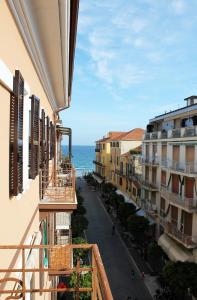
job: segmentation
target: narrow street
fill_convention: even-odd
[[[112,222],[98,196],[98,193],[91,190],[83,179],[78,179],[77,184],[78,188],[80,186],[82,191],[81,193],[84,198],[84,206],[86,207],[89,224],[87,232],[87,238],[89,243],[97,243],[99,247],[102,258],[109,281],[114,300],[126,300],[129,295],[132,300],[151,300],[152,298],[149,293],[135,266],[135,263],[130,256],[128,251],[117,232],[112,236]],[[132,269],[135,273],[135,278],[132,280]]]

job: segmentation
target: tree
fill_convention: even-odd
[[[86,218],[82,215],[72,215],[71,221],[72,233],[74,237],[79,236],[81,236],[82,235],[84,230],[87,229],[88,225],[88,221],[87,218]]]
[[[103,188],[103,193],[108,194],[112,193],[110,192],[115,192],[117,188],[111,183],[104,183]]]
[[[77,208],[78,209],[74,210],[73,215],[78,215],[76,214],[81,215],[82,215],[86,214],[86,210],[84,206],[80,204],[79,205],[78,203]]]
[[[110,204],[115,208],[113,209],[118,210],[119,207],[121,203],[124,203],[124,196],[120,195],[119,195],[115,192],[111,192],[109,196],[110,198],[109,197]]]
[[[120,221],[123,226],[127,228],[127,220],[129,216],[134,214],[136,209],[135,205],[134,205],[131,203],[127,203],[123,202],[125,203],[120,203],[119,207],[118,208],[117,214]]]
[[[84,198],[79,194],[78,193],[77,198],[78,205],[82,205],[84,201]]]
[[[185,298],[188,293],[188,288],[190,291],[192,295],[193,293],[193,296],[197,297],[197,266],[195,263],[187,262],[173,262],[169,261],[166,265],[163,270],[162,275],[164,279],[164,280],[170,287],[174,292],[177,298],[181,300]]]
[[[127,225],[128,229],[131,234],[133,235],[136,240],[136,241],[140,242],[145,240],[145,237],[147,232],[149,228],[149,220],[143,216],[132,215],[128,218]]]
[[[81,260],[86,261],[88,257],[88,249],[82,249],[78,248],[80,249],[73,249],[73,257],[74,265],[76,265],[78,259],[83,259]],[[84,239],[80,237],[75,237],[77,238],[73,238],[72,241],[73,244],[87,244],[87,241]]]

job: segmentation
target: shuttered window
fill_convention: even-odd
[[[10,106],[10,175],[9,184],[10,196],[15,196],[23,191],[23,115],[24,93],[24,80],[20,72],[21,71],[16,70],[13,82],[13,93],[11,93]]]
[[[31,125],[29,146],[29,167],[30,165],[29,173],[29,177],[32,179],[36,179],[34,178],[38,175],[39,169],[39,123],[40,105],[40,101],[36,96],[32,95],[31,100]]]

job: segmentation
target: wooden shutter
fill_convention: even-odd
[[[24,92],[24,80],[20,72],[16,69],[13,84],[13,94],[11,94],[10,109],[10,181],[10,196],[15,196],[23,191],[23,114]]]
[[[32,179],[36,179],[34,178],[38,175],[39,169],[39,123],[40,105],[40,101],[36,96],[32,95],[31,100],[31,126],[30,145],[30,150],[29,148],[30,154],[30,159],[29,163],[30,167],[29,172],[29,177]]]
[[[173,161],[178,162],[179,162],[180,151],[180,147],[178,146],[173,146]]]
[[[194,179],[189,177],[185,177],[185,197],[189,198],[193,198],[194,194]]]
[[[171,220],[172,224],[177,225],[178,219],[178,208],[173,206],[171,206]]]
[[[166,186],[166,171],[161,171],[161,184]]]
[[[50,160],[54,158],[55,152],[55,127],[52,122],[51,120],[50,125]]]
[[[172,176],[172,192],[178,194],[179,194],[179,179],[178,175],[174,174]]]
[[[44,154],[45,138],[45,112],[42,108],[41,114],[40,125],[40,168],[43,169],[44,161]]]
[[[193,215],[185,211],[181,212],[183,213],[184,227],[184,234],[191,236],[192,234],[192,229]]]

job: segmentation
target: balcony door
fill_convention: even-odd
[[[181,212],[183,213],[183,226],[184,234],[190,236],[192,236],[192,214],[189,213],[185,211]]]
[[[177,227],[178,219],[178,208],[173,206],[171,206],[171,223]]]
[[[179,194],[179,179],[178,175],[174,174],[172,174],[172,192],[178,194]]]
[[[156,185],[157,172],[157,168],[152,168],[152,184],[155,185]]]
[[[194,194],[194,182],[193,178],[187,177],[185,177],[185,197],[189,198],[193,198]]]
[[[195,150],[194,146],[186,146],[186,153],[185,157],[186,163],[186,171],[190,173],[194,171],[194,164],[195,154]]]
[[[179,169],[179,165],[180,153],[180,146],[173,146],[173,168],[178,169]]]
[[[149,160],[149,146],[150,145],[146,144],[146,159]]]

